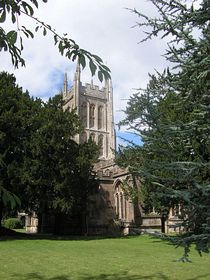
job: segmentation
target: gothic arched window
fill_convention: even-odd
[[[117,192],[115,196],[116,206],[116,214],[119,219],[119,195]]]
[[[124,198],[122,191],[120,194],[120,207],[121,217],[123,220],[124,216],[124,206],[123,202]]]
[[[84,103],[82,103],[81,108],[81,119],[83,124],[86,129],[87,125],[87,105],[84,101]]]
[[[104,138],[102,134],[100,135],[99,135],[98,139],[99,151],[99,155],[100,157],[104,155]]]
[[[119,219],[123,220],[127,219],[128,213],[128,202],[126,196],[124,194],[123,190],[121,186],[122,183],[120,181],[116,183],[115,190],[115,198],[116,214]]]
[[[90,134],[90,139],[95,142],[96,138],[95,140],[95,134],[93,133]]]
[[[109,140],[107,136],[106,138],[106,155],[108,158],[109,148]]]
[[[124,218],[127,219],[127,200],[125,196],[124,197]]]
[[[94,124],[95,120],[95,105],[93,104],[91,104],[90,107],[89,122],[89,127],[94,127],[95,123]]]
[[[103,106],[99,106],[98,109],[98,129],[102,129],[103,127]]]

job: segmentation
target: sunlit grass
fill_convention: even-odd
[[[201,257],[193,250],[191,256],[192,263],[184,263],[176,262],[177,259],[182,256],[182,248],[176,249],[165,242],[146,236],[138,236],[140,237],[92,239],[58,239],[14,240],[0,241],[0,279],[11,280],[74,280],[136,280],[142,279],[175,280],[181,279],[194,280],[210,279],[210,257],[208,254]]]

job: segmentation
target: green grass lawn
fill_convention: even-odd
[[[184,263],[176,262],[177,259],[182,256],[182,248],[176,249],[165,242],[146,236],[139,236],[139,237],[92,239],[74,239],[70,240],[58,239],[28,239],[21,240],[9,239],[4,241],[0,241],[0,279],[3,280],[100,280],[138,280],[142,279],[153,280],[170,280],[174,279],[179,280],[195,280],[210,279],[210,255],[205,255],[201,258],[193,249],[191,256],[192,263]]]

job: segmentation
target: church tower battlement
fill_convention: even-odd
[[[84,127],[84,131],[79,135],[77,135],[75,139],[78,143],[82,143],[86,141],[90,138],[98,144],[100,148],[99,157],[100,160],[109,160],[114,158],[113,152],[116,147],[116,138],[114,125],[113,110],[113,90],[111,80],[106,80],[104,87],[100,88],[96,85],[94,85],[92,79],[90,85],[88,82],[84,85],[80,82],[81,71],[78,63],[75,74],[72,87],[69,90],[68,85],[68,81],[67,74],[65,74],[64,79],[63,100],[64,98],[64,109],[72,110],[76,108],[76,111],[82,122]]]

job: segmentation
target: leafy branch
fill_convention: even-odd
[[[9,51],[13,65],[17,68],[20,66],[25,66],[25,61],[22,56],[22,52],[24,48],[23,44],[23,40],[21,34],[23,34],[28,38],[34,38],[34,33],[30,30],[24,26],[19,26],[18,18],[22,15],[27,16],[33,20],[37,25],[35,28],[35,33],[42,29],[42,35],[46,36],[48,32],[53,35],[54,43],[58,48],[61,55],[66,57],[72,61],[78,60],[83,69],[87,66],[87,62],[92,75],[92,76],[97,75],[101,83],[105,79],[110,79],[110,69],[104,64],[102,59],[98,56],[89,52],[89,51],[80,48],[78,44],[72,39],[67,37],[67,34],[60,35],[48,24],[40,20],[34,16],[34,10],[32,4],[38,9],[38,0],[28,0],[30,4],[25,1],[16,0],[8,1],[4,0],[0,2],[0,23],[6,22],[7,16],[9,14],[11,14],[11,19],[13,24],[17,23],[17,30],[12,30],[7,33],[5,31],[1,26],[0,29],[0,51]],[[20,43],[18,46],[18,37],[20,39]],[[47,2],[46,0],[42,0],[43,2]]]
[[[12,210],[13,209],[17,206],[20,206],[21,204],[20,199],[13,193],[12,193],[4,188],[5,187],[0,186],[0,200],[2,201],[3,205],[8,206],[10,206]]]

